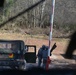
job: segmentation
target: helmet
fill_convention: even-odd
[[[45,49],[47,47],[44,45],[42,45],[42,49]]]

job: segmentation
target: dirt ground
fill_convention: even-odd
[[[75,57],[74,56],[75,59],[65,59],[63,56],[65,53],[65,51],[68,45],[70,39],[58,38],[53,38],[51,42],[51,48],[55,42],[57,46],[57,48],[52,52],[52,56],[50,57],[52,61],[53,64],[58,64],[56,65],[60,64],[58,65],[63,64],[67,64],[67,63],[71,64],[75,64],[76,65],[76,50],[75,53],[74,51]],[[48,39],[37,38],[33,38],[32,36],[32,38],[22,34],[17,33],[19,34],[15,33],[17,34],[13,33],[13,34],[6,33],[0,33],[0,39],[7,39],[12,40],[10,39],[17,40],[23,40],[24,41],[26,45],[36,45],[36,50],[37,48],[36,55],[39,49],[43,44],[48,46],[49,42]],[[44,37],[45,37],[45,36],[44,35]]]
[[[51,42],[51,48],[55,42],[57,46],[57,47],[52,53],[51,59],[53,59],[64,60],[62,59],[69,60],[67,59],[66,59],[62,56],[64,55],[68,45],[70,39],[63,39],[53,38]],[[37,53],[39,49],[43,44],[48,46],[49,43],[48,40],[42,39],[38,39],[34,38],[30,39],[32,38],[28,39],[28,41],[26,41],[26,43],[32,45],[36,45],[37,49],[37,52],[35,53]],[[74,56],[76,53],[76,52],[74,52]]]
[[[51,60],[51,61],[50,67],[53,68],[57,68],[55,67],[60,68],[75,68],[76,70],[76,55],[75,57],[74,59],[65,59],[64,56],[66,50],[70,39],[63,39],[53,38],[51,42],[51,47],[55,42],[57,46],[57,48],[52,52],[52,56],[50,56]],[[48,40],[42,39],[38,39],[34,38],[30,39],[32,38],[28,38],[28,42],[27,40],[26,43],[32,45],[36,45],[37,49],[37,52],[35,53],[37,53],[39,49],[43,44],[48,46]],[[75,51],[74,54],[75,56],[76,54],[76,53]]]

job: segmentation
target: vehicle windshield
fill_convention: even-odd
[[[20,50],[19,47],[19,45],[15,43],[8,43],[4,42],[6,43],[0,43],[0,53],[15,53]]]

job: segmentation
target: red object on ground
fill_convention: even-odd
[[[48,56],[47,60],[46,69],[47,71],[49,69],[49,65],[51,62],[51,60],[49,56]]]

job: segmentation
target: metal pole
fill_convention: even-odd
[[[51,43],[52,39],[52,35],[53,27],[54,15],[55,4],[55,0],[52,0],[52,13],[50,23],[50,28],[49,41],[49,47],[48,56],[50,56]]]
[[[52,34],[53,26],[54,14],[55,4],[55,0],[52,0],[52,12],[50,24],[50,28],[49,41],[49,48],[48,53],[47,64],[46,69],[48,70],[50,62],[48,62],[52,60],[49,59],[51,47]]]

